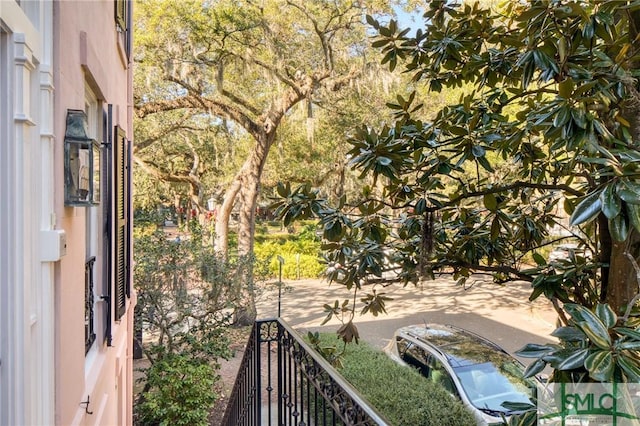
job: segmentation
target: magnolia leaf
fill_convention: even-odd
[[[526,378],[532,377],[543,371],[546,366],[546,362],[541,359],[538,359],[535,361],[527,367],[523,375]]]
[[[619,328],[614,328],[614,329],[617,333],[633,339],[636,340],[640,341],[640,331],[624,327],[617,327]]]
[[[572,370],[583,366],[585,360],[589,354],[589,349],[581,349],[577,350],[568,352],[571,353],[561,361],[556,368],[559,370]]]
[[[613,310],[608,304],[604,304],[598,303],[595,309],[595,313],[602,322],[606,328],[610,328],[614,327],[617,321],[617,316]]]
[[[610,234],[614,240],[619,241],[624,241],[627,239],[629,232],[629,225],[626,220],[622,215],[620,215],[608,220]]]
[[[278,194],[279,195],[283,198],[285,198],[289,196],[291,192],[290,185],[289,183],[283,184],[282,182],[278,182],[276,189]]]
[[[349,343],[353,341],[357,344],[359,340],[359,334],[357,328],[353,322],[349,321],[341,326],[336,332],[345,343]]]
[[[629,218],[630,223],[636,230],[640,232],[640,204],[631,204],[625,201],[625,209]]]
[[[632,341],[626,341],[621,343],[617,345],[617,349],[621,350],[625,350],[636,351],[640,350],[640,341],[634,340]]]
[[[611,219],[619,215],[621,208],[621,201],[618,197],[615,191],[615,185],[612,184],[605,187],[600,196],[600,200],[602,203],[602,211],[607,218]]]
[[[483,199],[485,207],[491,211],[495,211],[496,210],[498,205],[497,200],[494,194],[490,193],[484,195]]]
[[[602,205],[600,198],[600,191],[598,190],[586,196],[575,208],[570,218],[570,226],[576,226],[594,219],[600,213]]]
[[[609,349],[611,345],[611,338],[608,332],[608,328],[603,323],[596,315],[584,306],[575,304],[568,304],[563,307],[572,317],[576,323],[576,326],[584,332],[593,344],[603,349]]]
[[[515,352],[515,354],[521,357],[526,358],[538,358],[555,350],[556,348],[552,346],[548,345],[544,345],[529,343],[522,348]]]
[[[586,335],[579,328],[570,326],[566,326],[564,327],[560,327],[555,330],[550,334],[555,337],[561,340],[569,342],[577,342],[586,340]]]
[[[547,264],[546,260],[543,256],[536,252],[535,251],[532,255],[533,259],[536,263],[539,266],[543,266]]]
[[[586,358],[584,364],[585,367],[589,372],[590,377],[598,381],[604,382],[610,380],[614,372],[615,366],[613,355],[609,350],[601,350],[593,353]]]
[[[626,179],[621,179],[616,186],[616,191],[619,197],[626,202],[632,204],[640,204],[640,185],[634,182],[630,181]]]
[[[623,355],[620,355],[617,360],[617,364],[621,367],[627,377],[629,382],[640,383],[640,366],[637,360]]]
[[[486,152],[485,148],[479,145],[474,145],[472,148],[472,153],[474,156],[475,157],[481,157],[485,156]]]

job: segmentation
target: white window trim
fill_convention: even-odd
[[[105,312],[107,308],[105,301],[101,299],[103,292],[103,264],[102,260],[103,234],[101,230],[103,221],[103,208],[104,204],[101,199],[99,205],[86,207],[86,259],[93,257],[97,258],[93,266],[94,301],[93,308],[94,313],[93,326],[96,337],[85,358],[85,378],[90,379],[95,360],[105,339],[104,332],[106,324],[104,324]],[[98,143],[102,142],[102,106],[89,84],[85,82],[85,101],[84,110],[87,116],[88,130],[87,136],[98,141]],[[100,162],[100,167],[104,170],[104,161]],[[100,170],[100,176],[104,176],[103,170]],[[105,191],[100,191],[101,196]]]

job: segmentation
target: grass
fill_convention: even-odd
[[[427,380],[414,369],[397,364],[382,352],[361,341],[360,344],[349,344],[346,348],[339,371],[384,418],[395,426],[412,426],[421,425],[456,426],[475,425],[476,421],[471,413],[456,399],[441,387]],[[321,346],[342,345],[336,338],[335,334],[323,333],[321,337]]]

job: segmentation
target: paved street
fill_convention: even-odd
[[[514,283],[502,286],[479,280],[469,288],[470,280],[466,290],[447,278],[440,278],[417,287],[396,285],[387,288],[375,287],[394,299],[387,304],[388,314],[375,317],[370,314],[356,317],[355,321],[362,339],[378,347],[383,347],[392,336],[395,329],[405,325],[429,322],[446,323],[462,327],[482,335],[497,343],[512,353],[527,343],[544,343],[553,341],[550,335],[554,328],[555,314],[550,304],[541,298],[533,303],[529,303],[530,285],[526,283]],[[323,304],[354,297],[343,287],[336,284],[329,286],[326,281],[314,280],[284,281],[287,290],[282,292],[281,312],[284,319],[299,330],[335,330],[340,324],[335,319],[323,327],[319,327],[324,317]],[[262,295],[258,301],[259,318],[275,317],[277,313],[277,291],[269,291]],[[526,365],[532,360],[521,359]]]

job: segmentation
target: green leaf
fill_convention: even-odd
[[[570,226],[576,226],[594,219],[600,213],[602,205],[600,198],[600,190],[597,190],[588,195],[576,206],[574,211],[570,218]]]
[[[611,219],[619,215],[621,208],[621,201],[618,197],[615,190],[615,185],[611,184],[605,187],[600,196],[600,200],[602,203],[602,211],[607,218]]]
[[[593,124],[595,129],[606,141],[610,141],[614,138],[606,126],[599,121],[597,120],[593,120]]]
[[[454,135],[459,136],[463,136],[468,134],[468,132],[465,128],[456,126],[452,126],[447,129]]]
[[[620,334],[631,338],[640,341],[640,331],[638,330],[631,329],[626,327],[618,327],[613,329]]]
[[[619,197],[623,200],[628,203],[635,204],[640,204],[640,186],[635,182],[630,181],[626,179],[621,179],[618,183],[616,187],[616,191]]]
[[[581,109],[573,109],[572,112],[572,117],[574,122],[578,127],[582,129],[586,129],[587,127],[587,123],[585,111]]]
[[[625,203],[625,209],[631,225],[638,231],[640,232],[640,204],[635,204]]]
[[[484,195],[483,200],[485,206],[488,210],[492,211],[496,211],[498,205],[497,200],[494,194],[490,193]]]
[[[621,350],[625,350],[636,351],[640,350],[640,341],[634,340],[632,341],[625,341],[617,345],[617,349]]]
[[[535,300],[541,295],[544,293],[546,288],[544,286],[540,285],[540,286],[534,288],[534,289],[529,297],[529,300],[530,302]]]
[[[610,328],[614,327],[617,321],[617,316],[613,310],[608,304],[604,304],[598,303],[595,309],[595,314],[602,322],[606,328]]]
[[[638,383],[640,382],[640,366],[636,360],[626,356],[622,355],[617,358],[617,363],[625,373],[627,377],[629,382]]]
[[[538,358],[555,350],[554,346],[536,344],[532,343],[528,343],[522,348],[515,352],[515,354],[521,357],[526,358]]]
[[[286,185],[281,182],[278,182],[277,187],[277,193],[283,198],[287,198],[290,194],[291,192],[290,185],[287,181]]]
[[[539,266],[543,266],[547,264],[546,260],[543,256],[536,252],[535,251],[532,255],[533,259],[536,263]]]
[[[572,78],[568,77],[558,83],[558,92],[560,97],[567,99],[570,97],[575,87],[575,84]],[[560,42],[566,41],[562,37],[559,41]]]
[[[603,382],[611,380],[615,367],[612,352],[605,350],[601,350],[593,353],[586,358],[584,364],[585,368],[589,371],[589,375],[595,380]]]
[[[490,236],[492,241],[497,241],[500,236],[500,229],[501,231],[500,221],[497,216],[492,220],[490,232]]]
[[[610,234],[614,240],[621,242],[626,240],[628,236],[629,230],[629,226],[625,218],[621,215],[620,215],[608,220]]]
[[[474,145],[472,148],[472,153],[476,158],[483,157],[485,156],[486,152],[485,148],[479,145]]]
[[[571,112],[569,108],[565,106],[563,106],[558,109],[558,111],[555,116],[553,122],[553,127],[554,127],[558,128],[563,126],[568,122],[570,117],[571,117]]]
[[[476,159],[479,164],[486,170],[490,172],[494,172],[494,170],[493,168],[487,159],[486,155],[481,157],[477,157]]]
[[[532,363],[528,366],[523,374],[525,378],[529,378],[534,376],[542,371],[543,371],[546,366],[546,362],[541,359],[538,359]]]
[[[427,204],[425,199],[423,198],[422,198],[417,201],[415,206],[414,209],[415,214],[420,215],[424,214],[426,210]]]
[[[593,344],[603,349],[609,349],[611,345],[611,339],[607,328],[599,318],[592,312],[584,306],[575,304],[567,304],[563,307],[572,317],[572,319],[576,322],[576,326],[584,332]]]
[[[569,342],[578,342],[586,340],[586,336],[579,328],[571,326],[563,326],[565,327],[560,327],[553,331],[551,335],[561,340]]]
[[[578,368],[583,367],[585,360],[589,354],[589,349],[579,349],[570,353],[563,361],[558,364],[557,369],[560,370],[572,370]]]

